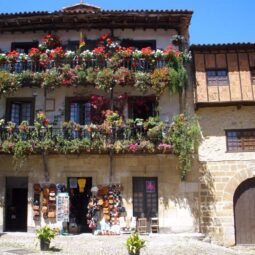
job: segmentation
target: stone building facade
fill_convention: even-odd
[[[189,80],[186,90],[181,93],[171,94],[165,91],[158,100],[159,118],[167,124],[174,115],[187,111],[198,116],[198,121],[201,128],[202,141],[198,153],[194,158],[192,167],[185,181],[180,180],[178,156],[171,154],[153,153],[109,155],[105,153],[60,155],[54,153],[46,156],[46,162],[42,155],[30,155],[21,168],[15,168],[11,155],[0,154],[0,231],[7,231],[8,202],[14,189],[26,189],[25,200],[25,231],[34,231],[35,227],[51,222],[41,217],[39,221],[33,220],[33,199],[35,183],[45,184],[56,183],[68,184],[70,178],[84,178],[91,181],[92,186],[118,183],[123,186],[122,197],[127,216],[131,218],[134,214],[134,195],[135,179],[142,177],[144,182],[156,181],[157,215],[161,232],[202,232],[224,244],[254,244],[253,236],[254,232],[249,223],[253,220],[254,209],[248,207],[254,203],[252,197],[254,188],[255,162],[254,128],[255,58],[255,44],[226,44],[222,45],[191,45],[193,60],[192,65],[187,65]],[[24,46],[23,42],[40,43],[45,32],[51,32],[53,24],[66,47],[79,46],[79,32],[85,34],[88,43],[99,38],[102,34],[109,33],[114,37],[131,41],[142,47],[164,48],[178,38],[182,40],[182,47],[189,45],[189,24],[193,12],[188,11],[103,11],[98,7],[83,4],[52,13],[40,13],[0,15],[5,22],[0,23],[0,29],[4,35],[0,40],[0,47],[3,52]],[[67,118],[66,106],[69,98],[81,98],[93,95],[109,97],[109,93],[99,91],[92,87],[60,88],[47,93],[41,88],[25,87],[10,95],[0,97],[0,118],[8,119],[10,102],[24,98],[31,99],[34,103],[33,113],[43,110],[58,129]],[[128,87],[120,87],[112,93],[114,98],[125,93],[130,97],[138,97],[155,96],[151,90],[144,93]],[[123,116],[127,119],[131,108],[126,104],[123,109]],[[45,174],[45,161],[47,165],[47,174]]]
[[[172,154],[152,153],[112,155],[112,159],[107,153],[97,153],[93,154],[63,155],[32,155],[27,158],[21,168],[14,165],[12,155],[0,154],[0,178],[1,182],[0,231],[17,231],[11,217],[18,217],[17,212],[11,211],[19,203],[13,198],[18,196],[13,194],[19,192],[19,196],[23,203],[23,231],[34,231],[35,227],[50,223],[54,225],[55,221],[45,219],[41,212],[39,220],[34,221],[34,183],[43,186],[52,184],[64,184],[68,187],[70,178],[85,179],[93,186],[115,183],[123,185],[122,198],[127,218],[134,216],[134,182],[142,177],[144,183],[153,181],[155,197],[153,201],[159,222],[160,231],[165,232],[199,231],[199,198],[198,163],[194,163],[194,169],[183,183],[180,179],[178,157]],[[189,38],[188,29],[192,11],[182,11],[103,11],[96,7],[94,9],[84,3],[53,13],[31,13],[26,15],[18,14],[2,15],[6,22],[1,25],[1,31],[5,34],[1,39],[1,50],[5,52],[26,46],[26,42],[35,43],[40,43],[45,31],[50,32],[53,24],[67,50],[74,45],[79,48],[80,31],[86,36],[86,42],[87,46],[94,40],[98,40],[101,35],[108,33],[120,40],[124,39],[137,44],[141,48],[150,46],[155,49],[162,49],[172,42],[177,35],[182,38],[184,46],[188,44]],[[69,120],[66,109],[68,98],[79,100],[94,95],[108,97],[110,96],[106,93],[92,87],[61,88],[45,93],[44,89],[36,87],[25,87],[7,96],[2,96],[0,100],[0,119],[10,120],[12,112],[9,105],[20,104],[24,98],[33,104],[33,117],[37,111],[45,111],[47,117],[57,130],[65,120]],[[184,103],[180,94],[169,94],[166,90],[158,100],[159,117],[164,123],[169,123],[174,115],[178,114],[182,111]],[[119,86],[112,94],[113,98],[125,94],[129,97],[155,97],[152,90],[142,93],[132,88]],[[128,120],[130,113],[129,105],[125,104],[123,111],[123,117]],[[13,23],[15,19],[19,17],[19,25]],[[21,198],[21,189],[27,191]],[[193,99],[191,90],[188,99]],[[47,173],[44,172],[47,166]],[[86,227],[85,232],[89,231]]]
[[[242,200],[252,188],[252,186],[247,186],[237,198],[235,195],[246,180],[250,179],[254,183],[254,151],[252,139],[252,134],[255,122],[254,115],[254,84],[252,71],[255,65],[254,58],[254,44],[228,44],[226,45],[196,45],[192,47],[194,59],[194,63],[196,74],[195,89],[195,106],[202,132],[203,140],[199,150],[199,160],[203,165],[200,190],[201,208],[201,231],[209,234],[220,241],[229,244],[242,244],[253,243],[253,241],[246,236],[252,236],[253,230],[248,227],[252,220],[251,215],[255,212],[248,205],[252,200],[242,203],[241,215],[237,208]],[[226,73],[221,74],[221,80],[214,72],[210,78],[211,72],[221,71]],[[245,224],[247,216],[249,224]],[[243,135],[247,131],[247,136]]]

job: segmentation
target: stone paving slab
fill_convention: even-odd
[[[125,242],[129,235],[113,236],[94,236],[90,234],[84,234],[73,236],[57,236],[55,240],[51,244],[52,250],[48,252],[41,252],[39,249],[39,245],[34,234],[18,233],[4,234],[0,238],[0,255],[50,255],[128,255],[127,251],[125,247]],[[184,235],[154,234],[140,237],[146,240],[146,248],[141,251],[141,255],[220,255],[255,255],[255,248],[249,247],[235,247],[227,248],[206,242],[200,241],[201,235],[196,235],[190,234]]]

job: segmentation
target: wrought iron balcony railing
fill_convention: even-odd
[[[25,61],[17,60],[16,62],[12,63],[5,62],[0,64],[0,70],[19,73],[24,71],[41,72],[45,71],[45,70],[54,68],[58,68],[65,65],[69,65],[71,68],[75,68],[77,66],[82,66],[85,68],[93,67],[91,68],[120,67],[124,67],[134,71],[140,71],[149,72],[155,70],[153,69],[169,66],[170,62],[171,61],[165,60],[148,61],[147,59],[135,59],[129,58],[131,59],[126,59],[117,64],[114,64],[106,59],[102,60],[95,59],[87,60],[77,60],[79,59],[69,60],[57,61],[51,60],[44,64],[30,60]]]
[[[151,153],[156,152],[160,153],[169,152],[171,147],[166,138],[169,128],[167,125],[154,127],[153,131],[142,126],[136,125],[128,125],[120,127],[104,127],[101,125],[88,125],[90,126],[79,128],[50,128],[40,127],[39,129],[34,127],[28,127],[25,131],[18,128],[11,129],[7,127],[0,128],[0,152],[11,153],[17,143],[27,142],[26,146],[30,146],[30,153],[36,153],[39,151],[46,150],[51,152],[68,153],[73,153],[84,150],[96,153],[113,151],[119,153],[146,152]]]

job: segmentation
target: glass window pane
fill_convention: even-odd
[[[11,105],[11,116],[10,120],[15,123],[18,124],[20,124],[21,120],[20,119],[20,104],[16,104],[14,103],[12,104]]]
[[[207,70],[206,73],[207,77],[207,81],[208,85],[227,85],[229,84],[228,77],[228,71],[224,69],[215,70],[217,69],[213,70]]]
[[[31,121],[31,104],[29,103],[24,103],[22,104],[21,115],[21,121],[28,121],[29,124],[32,124],[30,123]]]
[[[84,115],[83,120],[84,118],[84,123],[82,124],[86,125],[91,123],[91,103],[87,102],[89,103],[86,103],[83,105],[84,109]]]
[[[255,151],[255,130],[239,130],[235,131],[227,131],[227,141],[228,151],[231,152],[251,151]]]
[[[80,108],[79,103],[71,103],[70,110],[70,120],[76,122],[76,123],[80,123]]]

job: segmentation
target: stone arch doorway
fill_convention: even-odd
[[[255,244],[255,178],[250,178],[241,183],[237,188],[234,194],[234,211],[235,231],[235,238],[236,244]]]

